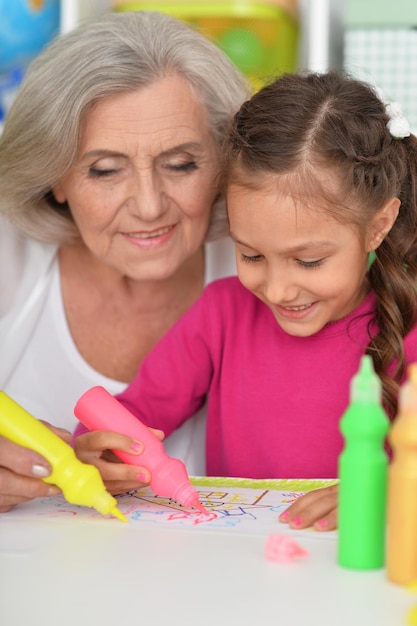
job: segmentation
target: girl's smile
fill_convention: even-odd
[[[280,326],[291,335],[308,336],[319,331],[328,323],[342,318],[356,308],[364,298],[368,290],[366,275],[367,269],[368,250],[354,227],[345,225],[335,220],[325,208],[315,205],[307,206],[295,200],[291,195],[278,191],[279,181],[273,186],[266,177],[266,183],[256,189],[243,187],[235,184],[230,185],[227,196],[229,218],[232,237],[235,243],[238,275],[243,285],[264,302],[271,310]]]
[[[277,315],[289,319],[300,320],[306,318],[311,312],[318,303],[316,302],[306,304],[304,305],[292,306],[274,305]]]

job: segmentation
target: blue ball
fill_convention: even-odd
[[[60,17],[60,0],[0,0],[0,73],[5,73],[14,67],[24,67],[59,33]]]

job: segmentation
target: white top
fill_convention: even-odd
[[[125,383],[113,380],[99,373],[86,362],[77,349],[70,333],[63,306],[59,269],[57,258],[52,266],[51,276],[42,313],[29,338],[17,364],[5,384],[4,391],[17,401],[31,413],[38,418],[73,431],[77,422],[72,410],[78,398],[89,388],[100,384],[113,394],[121,392],[125,387]]]
[[[120,392],[126,387],[125,383],[105,377],[90,366],[77,350],[67,324],[61,292],[57,247],[19,238],[9,225],[0,221],[0,387],[34,416],[72,431],[77,423],[72,411],[79,397],[89,388],[100,384],[113,394]],[[187,423],[167,440],[166,447],[169,454],[183,460],[186,464],[188,472],[193,475],[205,475],[205,407],[195,418]],[[229,239],[206,244],[205,271],[205,285],[217,278],[235,273],[233,246]]]

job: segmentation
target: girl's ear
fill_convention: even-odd
[[[380,245],[392,227],[396,220],[398,215],[401,202],[398,198],[392,197],[376,214],[372,220],[369,228],[367,240],[367,251],[370,252],[376,250]]]
[[[58,185],[53,186],[51,190],[54,197],[56,201],[60,204],[62,204],[66,202],[66,197],[63,189],[60,183],[56,184]]]

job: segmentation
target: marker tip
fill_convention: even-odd
[[[203,506],[199,500],[196,500],[193,505],[193,507],[200,511],[202,513],[206,515],[210,514],[209,513],[209,511]]]
[[[117,507],[115,507],[110,511],[111,515],[126,523],[128,522],[128,520],[121,512]]]

